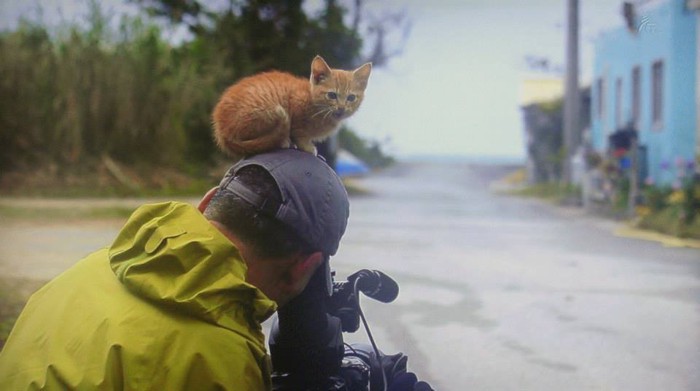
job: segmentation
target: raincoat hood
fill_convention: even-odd
[[[257,325],[269,317],[276,309],[276,304],[255,287],[245,282],[246,266],[237,248],[193,206],[183,203],[170,202],[143,206],[135,211],[108,250],[110,267],[123,285],[134,294],[164,307],[172,309],[238,332],[242,324]]]

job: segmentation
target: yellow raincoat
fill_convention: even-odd
[[[48,389],[53,390],[270,390],[270,367],[260,323],[274,312],[276,305],[254,287],[244,281],[246,267],[237,249],[192,206],[180,203],[145,205],[133,214],[111,247],[93,253],[53,280],[32,296],[18,320],[0,356],[0,390]]]

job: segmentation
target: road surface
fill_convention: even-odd
[[[614,222],[587,216],[577,210],[557,208],[537,201],[494,195],[487,187],[495,172],[463,164],[402,164],[358,182],[371,194],[352,198],[350,222],[338,254],[331,261],[340,279],[361,268],[380,269],[398,280],[402,291],[394,303],[384,304],[363,300],[365,312],[379,347],[386,353],[405,352],[409,357],[409,367],[439,390],[700,390],[700,249],[666,248],[657,243],[616,237]],[[89,252],[110,243],[122,223],[120,219],[94,222],[8,222],[0,225],[0,275],[49,279]],[[345,338],[348,342],[367,341],[362,330]]]
[[[589,217],[576,210],[556,208],[539,202],[490,194],[482,171],[463,165],[448,166],[417,164],[401,167],[368,179],[363,183],[375,196],[351,199],[350,226],[333,264],[344,276],[358,268],[381,269],[396,278],[402,290],[398,299],[390,305],[364,300],[366,314],[379,345],[386,352],[404,351],[409,357],[409,366],[441,390],[700,390],[700,250],[670,249],[655,243],[622,238],[612,235],[617,223]],[[366,339],[360,330],[351,340]]]

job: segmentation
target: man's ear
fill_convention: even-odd
[[[309,255],[300,255],[298,259],[291,268],[289,274],[291,278],[290,282],[296,294],[301,293],[308,284],[312,276],[318,267],[324,262],[324,258],[322,252],[315,252]]]
[[[216,193],[218,189],[218,185],[207,192],[199,203],[197,208],[202,214],[206,208],[213,197]]]

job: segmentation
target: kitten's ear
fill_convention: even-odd
[[[364,90],[366,88],[371,71],[372,67],[372,63],[367,63],[353,71],[353,78],[355,82],[358,87]]]
[[[311,66],[311,75],[310,80],[313,85],[318,84],[331,77],[331,69],[325,61],[321,56],[317,55],[313,60]]]

